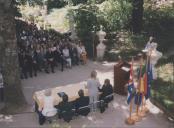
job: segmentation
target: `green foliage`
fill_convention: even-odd
[[[75,19],[76,28],[78,36],[83,42],[85,45],[88,52],[88,55],[91,56],[93,55],[92,50],[92,46],[93,38],[92,31],[96,31],[94,30],[94,26],[96,26],[95,30],[96,29],[100,28],[99,27],[99,25],[98,21],[97,16],[99,9],[97,6],[93,5],[81,5],[79,8],[73,11],[74,21]]]
[[[107,1],[103,4],[103,8],[102,12],[104,17],[104,19],[107,24],[106,29],[109,31],[118,31],[125,28],[128,29],[129,27],[129,25],[131,17],[131,9],[132,11],[131,3],[127,0],[109,0]]]
[[[14,16],[18,17],[22,17],[22,14],[21,14],[19,9],[18,6],[20,3],[15,0],[12,0],[13,10],[13,12]]]
[[[158,79],[154,81],[152,85],[152,89],[160,93],[162,94],[160,95],[165,95],[166,97],[167,98],[168,98],[174,101],[174,97],[173,90],[174,92],[174,87],[173,83],[168,81],[168,82],[163,80],[162,78],[158,78]]]
[[[129,38],[130,42],[134,44],[134,46],[138,49],[143,49],[146,44],[149,37],[145,35],[141,34],[139,35],[130,35]]]
[[[165,57],[165,56],[159,59],[156,65],[156,67],[159,67],[165,65],[165,64],[174,63],[174,55],[169,55],[171,56]]]
[[[73,14],[75,21],[78,36],[82,39],[86,46],[88,52],[92,55],[92,47],[93,37],[92,32],[95,32],[99,30],[99,26],[102,25],[104,26],[104,31],[106,31],[108,33],[112,31],[118,31],[125,28],[129,28],[129,25],[131,13],[131,4],[127,1],[129,0],[111,0],[105,1],[101,0],[95,1],[97,0],[91,0],[85,5],[80,5],[78,9],[74,10],[73,9]],[[98,5],[95,4],[98,3],[102,3]]]
[[[69,3],[67,1],[63,0],[48,0],[47,2],[47,6],[48,10],[50,10],[54,8],[61,8],[67,5]]]
[[[173,35],[174,29],[174,12],[172,7],[166,7],[158,9],[154,9],[147,7],[149,8],[145,8],[144,19],[145,23],[144,24],[144,31],[145,31],[150,34],[155,36],[157,39],[158,44],[159,42],[159,50],[163,52],[165,52],[169,50],[173,45],[174,39]]]
[[[167,96],[163,95],[157,91],[153,90],[151,91],[152,95],[152,97],[157,103],[158,101],[158,105],[159,103],[161,107],[162,106],[165,112],[170,113],[174,118],[174,113],[173,115],[174,111],[174,107],[173,109],[174,104],[174,100],[172,100],[165,97]]]
[[[72,2],[74,6],[80,4],[87,4],[88,0],[72,0]]]

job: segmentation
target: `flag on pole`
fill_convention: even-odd
[[[134,96],[135,90],[133,78],[133,65],[132,63],[130,70],[130,76],[128,84],[128,93],[127,100],[127,104],[129,104]]]
[[[146,89],[147,91],[146,86],[147,82],[146,81],[146,74],[147,76],[146,71],[146,65],[140,66],[140,67],[139,71],[140,69],[139,74],[139,78],[138,76],[139,80],[139,91],[140,93],[144,93],[145,94],[147,92]]]
[[[138,92],[135,94],[135,104],[137,105],[141,105],[142,101],[142,93]]]
[[[152,68],[150,61],[151,60],[148,60],[147,73],[147,92],[145,96],[146,100],[147,99],[150,97],[150,93],[151,83],[153,79],[153,75]]]

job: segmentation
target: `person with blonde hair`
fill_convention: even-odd
[[[98,88],[100,87],[100,83],[97,77],[97,73],[94,69],[91,73],[91,75],[90,79],[87,80],[87,83],[86,88],[88,89],[89,97],[90,100],[89,101],[91,105],[91,109],[92,111],[96,111],[97,105],[96,103],[98,99],[98,91],[99,93]]]
[[[40,125],[43,125],[44,121],[45,123],[46,117],[51,117],[56,115],[57,114],[57,110],[54,106],[54,99],[52,95],[52,93],[50,89],[46,89],[48,90],[45,90],[44,94],[43,105],[43,109],[42,110],[38,112],[39,116],[39,121]]]

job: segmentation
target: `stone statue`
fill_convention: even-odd
[[[150,36],[149,40],[146,45],[145,48],[146,49],[141,50],[146,53],[147,56],[150,56],[150,60],[152,68],[153,75],[153,79],[156,79],[157,78],[157,74],[155,70],[155,66],[158,60],[162,57],[162,53],[158,51],[157,50],[157,43],[154,42],[156,42],[154,37],[152,36]]]
[[[155,70],[155,66],[158,61],[162,56],[162,53],[158,51],[157,50],[157,43],[152,42],[151,44],[151,48],[149,52],[150,56],[151,65],[152,65],[153,79],[156,79],[157,78],[157,74]]]
[[[103,42],[105,39],[106,33],[102,30],[103,28],[104,27],[100,26],[100,31],[97,32],[97,34],[99,38],[100,43],[97,45],[97,58],[101,60],[103,59],[104,54],[106,47],[103,43]]]

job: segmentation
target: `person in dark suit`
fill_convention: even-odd
[[[65,93],[62,97],[62,103],[61,101],[58,105],[54,106],[56,107],[58,112],[58,117],[61,119],[62,118],[65,120],[63,121],[70,122],[71,119],[72,121],[73,114],[73,110],[72,112],[73,106],[73,104],[69,102],[68,101],[68,97]]]
[[[83,90],[79,90],[78,94],[79,96],[80,97],[75,100],[75,105],[76,113],[80,115],[87,116],[90,111],[90,108],[89,107],[83,108],[84,107],[89,105],[89,97],[88,96],[84,96],[84,91]]]
[[[72,57],[72,61],[73,65],[79,65],[78,53],[77,48],[75,44],[73,44],[72,47],[72,55],[71,53]]]
[[[54,72],[54,60],[53,51],[52,53],[51,48],[48,48],[47,53],[46,51],[46,56],[47,66],[45,71],[47,72],[45,73],[49,73],[48,68],[51,67],[51,70],[53,74]]]
[[[32,67],[33,65],[34,76],[37,76],[37,71],[39,70],[38,67],[39,67],[38,64],[38,55],[36,51],[34,51],[32,58],[33,63]]]
[[[33,66],[32,53],[28,50],[25,55],[26,63],[26,68],[25,66],[26,69],[25,70],[29,73],[30,77],[33,77]]]
[[[109,79],[105,79],[104,85],[103,85],[101,89],[99,87],[99,91],[103,93],[101,94],[99,99],[102,100],[104,100],[105,103],[108,103],[113,100],[113,96],[107,97],[107,96],[112,94],[113,92],[113,88],[111,84],[110,85],[110,80]]]

